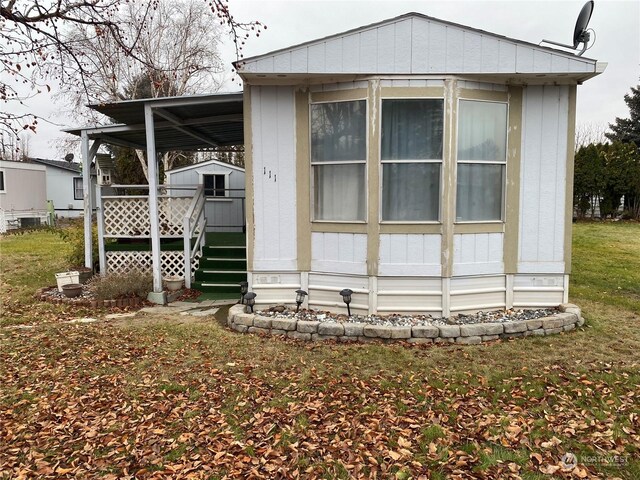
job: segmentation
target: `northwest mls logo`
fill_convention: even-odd
[[[561,464],[564,470],[572,470],[577,466],[578,462],[577,457],[572,453],[569,452],[565,453],[561,459]]]

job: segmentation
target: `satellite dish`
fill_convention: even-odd
[[[590,0],[585,3],[580,12],[578,16],[574,30],[573,41],[573,48],[577,50],[579,43],[585,43],[585,44],[589,41],[590,37],[589,33],[586,30],[592,14],[594,7],[594,1]]]
[[[569,45],[547,40],[543,40],[539,43],[546,43],[559,46],[573,50],[577,50],[580,44],[583,44],[582,50],[576,54],[580,57],[587,50],[587,46],[590,39],[590,34],[587,30],[588,24],[592,15],[594,7],[594,0],[589,0],[583,6],[579,14],[574,28],[573,41],[573,45]]]
[[[74,154],[73,153],[69,153],[64,156],[65,161],[66,161],[70,163],[72,162],[74,158]]]

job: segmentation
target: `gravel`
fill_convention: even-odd
[[[447,318],[424,315],[393,314],[385,315],[353,315],[337,314],[325,311],[301,309],[298,313],[281,305],[264,310],[256,311],[256,314],[273,318],[282,318],[309,321],[355,323],[390,326],[439,325],[461,325],[483,323],[502,323],[522,321],[552,316],[560,312],[556,309],[546,309],[524,310],[520,309],[498,310],[477,313],[472,315],[460,314]]]
[[[82,292],[80,296],[71,298],[78,300],[90,300],[95,298],[95,296],[87,284],[83,284]],[[63,293],[58,291],[57,287],[51,287],[51,288],[42,292],[42,294],[53,298],[64,299],[68,298]]]

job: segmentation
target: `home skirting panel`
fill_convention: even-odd
[[[285,272],[249,272],[250,289],[257,294],[256,301],[258,308],[279,304],[295,306],[295,290],[301,288],[308,292],[305,306],[312,309],[332,311],[338,313],[346,313],[346,307],[340,295],[342,289],[348,288],[353,291],[351,311],[358,314],[377,313],[382,315],[396,313],[429,314],[436,317],[509,308],[529,308],[554,307],[566,301],[568,282],[568,277],[563,275],[482,275],[447,278],[435,277],[406,277],[390,276],[370,277],[362,275],[328,274],[320,272],[289,273]]]

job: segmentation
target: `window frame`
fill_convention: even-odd
[[[389,95],[385,96],[381,96],[379,105],[378,140],[379,195],[378,218],[379,224],[392,225],[438,225],[442,224],[442,196],[444,185],[445,153],[445,145],[447,128],[446,121],[446,100],[445,96],[432,96],[434,95],[422,96],[417,95],[411,96],[398,96]],[[382,107],[383,100],[442,100],[442,156],[441,160],[427,159],[382,160]],[[411,221],[405,220],[385,220],[382,218],[383,210],[383,189],[384,181],[383,168],[385,164],[431,163],[440,165],[439,180],[439,188],[438,217],[436,220]]]
[[[0,193],[5,193],[7,192],[6,187],[6,173],[5,169],[0,169],[0,173],[2,177],[2,181],[0,189]]]
[[[510,110],[509,99],[502,100],[460,96],[457,99],[455,126],[455,164],[449,168],[455,168],[455,175],[453,217],[454,225],[481,224],[497,224],[502,225],[506,223],[506,192],[508,180],[509,141],[510,129]],[[458,160],[458,148],[460,117],[460,102],[464,101],[502,104],[506,106],[505,117],[505,154],[504,161],[496,161]],[[458,209],[457,195],[458,189],[458,164],[487,165],[503,165],[502,176],[500,210],[500,219],[484,220],[458,220]]]
[[[198,172],[199,176],[199,182],[203,187],[203,195],[207,201],[225,201],[230,198],[230,190],[229,192],[230,179],[229,177],[232,172],[228,171],[213,171],[202,171]],[[220,196],[211,195],[207,195],[205,190],[204,179],[205,176],[224,176],[224,195]],[[214,185],[213,191],[216,190]],[[215,186],[215,179],[214,184]]]
[[[78,177],[74,176],[73,179],[72,183],[73,191],[73,196],[74,200],[78,201],[80,200],[84,200],[84,190],[83,177]],[[79,179],[80,183],[80,188],[79,190],[83,193],[82,194],[79,198],[77,194],[78,190],[78,186],[77,188],[76,183]]]
[[[308,126],[307,139],[309,147],[308,151],[310,171],[309,182],[310,219],[311,223],[334,224],[368,224],[369,187],[369,174],[368,170],[369,160],[370,138],[369,119],[370,109],[368,96],[364,95],[354,95],[353,97],[345,98],[338,96],[334,99],[329,98],[325,99],[314,99],[312,94],[309,100],[308,105]],[[312,121],[312,106],[322,104],[331,104],[349,102],[357,102],[364,101],[365,109],[365,157],[363,160],[351,161],[340,161],[318,162],[313,162]],[[347,220],[315,219],[315,195],[316,191],[315,186],[316,182],[315,175],[315,166],[332,165],[355,165],[353,164],[364,165],[364,210],[365,214],[363,220]],[[319,92],[317,93],[329,94],[334,92]],[[339,91],[344,94],[349,91]]]

